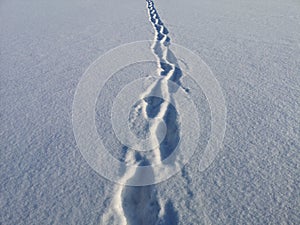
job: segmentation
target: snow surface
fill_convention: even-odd
[[[221,85],[227,103],[227,128],[224,141],[224,148],[206,171],[200,172],[198,163],[201,157],[200,150],[181,172],[167,181],[154,186],[140,187],[124,187],[104,179],[90,168],[77,147],[72,128],[72,104],[77,84],[87,67],[100,55],[112,48],[129,42],[153,39],[154,31],[148,17],[147,6],[144,0],[121,1],[71,0],[62,1],[28,0],[4,0],[0,2],[1,99],[0,116],[1,120],[0,207],[0,224],[119,224],[120,219],[132,224],[167,224],[300,224],[300,167],[299,151],[300,147],[300,75],[300,3],[296,0],[239,1],[235,0],[195,1],[162,0],[155,2],[156,9],[168,29],[171,42],[180,44],[199,54],[210,67]],[[118,88],[144,71],[157,69],[155,64],[135,66],[119,72],[120,80],[117,73],[103,94],[107,97],[116,95]],[[96,111],[106,110],[111,99],[99,96]],[[202,103],[204,114],[208,106],[202,92],[194,95]],[[122,160],[122,151],[111,153]],[[208,126],[209,116],[205,117],[202,122]],[[203,143],[207,134],[203,133]],[[98,127],[100,135],[102,130]]]

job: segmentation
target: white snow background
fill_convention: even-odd
[[[204,173],[197,170],[200,155],[196,154],[182,172],[167,181],[155,186],[156,198],[163,206],[157,224],[300,224],[300,155],[300,2],[296,0],[242,0],[198,0],[160,0],[155,3],[160,16],[168,28],[172,42],[187,47],[199,55],[210,67],[222,87],[227,106],[227,128],[224,141],[224,147],[210,167]],[[77,84],[87,67],[99,56],[111,49],[125,43],[153,39],[153,29],[149,21],[145,0],[85,0],[46,1],[42,0],[1,0],[0,5],[0,120],[1,128],[0,151],[0,224],[102,224],[102,217],[110,211],[116,184],[103,178],[91,169],[81,155],[74,138],[72,127],[72,103]],[[142,217],[136,210],[137,218]],[[135,193],[134,188],[128,191]]]

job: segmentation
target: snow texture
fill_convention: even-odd
[[[212,70],[221,85],[227,103],[227,127],[223,150],[207,170],[200,173],[198,162],[202,151],[197,152],[186,167],[178,174],[167,181],[154,186],[138,187],[124,187],[104,179],[91,169],[81,155],[73,135],[72,124],[72,103],[77,84],[87,67],[100,55],[112,48],[129,42],[152,39],[154,33],[146,2],[142,0],[123,1],[119,0],[102,1],[90,0],[40,1],[3,0],[0,4],[0,49],[1,53],[0,112],[1,125],[0,148],[0,224],[118,224],[122,223],[141,224],[300,224],[300,155],[300,75],[300,3],[295,0],[239,1],[235,0],[197,1],[159,0],[154,3],[165,26],[156,31],[169,36],[172,41],[190,49],[202,57]],[[114,97],[121,86],[145,71],[157,70],[157,64],[140,65],[120,71],[113,77],[102,94],[106,97]],[[209,129],[209,107],[203,93],[193,93],[193,84],[188,81],[181,81],[191,89],[191,95],[203,106],[203,125]],[[115,144],[117,150],[113,154],[121,160],[126,160],[126,147],[107,139],[107,144]],[[100,94],[96,110],[104,112],[113,99],[102,98]],[[209,134],[204,131],[201,136],[204,146]],[[162,64],[162,70],[168,71],[167,64]]]

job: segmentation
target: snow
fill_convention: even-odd
[[[202,172],[200,164],[203,151],[198,150],[181,172],[164,182],[152,186],[140,187],[125,187],[105,179],[93,170],[83,158],[75,140],[72,123],[72,106],[76,88],[84,72],[93,61],[110,49],[129,42],[153,39],[154,31],[148,16],[146,2],[141,0],[124,1],[116,0],[107,1],[83,0],[68,1],[5,0],[0,3],[1,61],[0,106],[1,129],[0,144],[1,148],[0,171],[0,224],[107,224],[117,224],[121,221],[138,224],[178,224],[299,224],[299,191],[300,109],[299,105],[300,93],[300,50],[299,43],[300,3],[294,0],[242,1],[233,0],[197,1],[160,0],[155,2],[155,6],[168,31],[172,43],[184,46],[199,55],[208,65],[219,82],[226,101],[227,113],[227,123],[223,148],[208,169]],[[115,96],[129,80],[137,79],[146,71],[156,71],[156,63],[136,66],[117,72],[107,84],[107,88],[100,94],[96,107],[97,112],[108,112]],[[201,145],[205,146],[208,140],[210,123],[209,107],[204,93],[191,93],[192,98],[199,101],[202,118],[200,124],[209,129],[201,131]],[[120,149],[110,153],[121,160],[125,160],[123,147],[113,139],[107,138],[105,145]],[[98,133],[104,135],[109,124],[98,125]],[[187,80],[183,83],[192,90],[196,88]],[[103,116],[99,121],[107,121]]]

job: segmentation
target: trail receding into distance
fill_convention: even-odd
[[[165,123],[167,130],[164,140],[159,144],[158,138],[153,138],[151,143],[153,147],[152,153],[150,155],[145,152],[127,151],[125,162],[139,166],[143,166],[160,163],[171,154],[178,144],[180,132],[179,125],[177,120],[178,115],[176,110],[170,102],[174,102],[172,98],[172,93],[176,92],[173,87],[169,86],[168,81],[172,81],[180,85],[180,80],[182,74],[176,58],[169,48],[171,40],[168,35],[168,30],[164,25],[159,16],[155,8],[152,0],[147,0],[147,4],[149,19],[155,31],[155,35],[151,49],[157,60],[157,74],[162,79],[157,79],[141,96],[140,101],[134,108],[134,112],[129,121],[134,129],[135,125],[147,121],[152,118],[161,118],[149,126],[148,130],[152,133],[158,133],[162,123]],[[112,224],[145,225],[164,224],[164,220],[172,221],[172,225],[178,224],[178,216],[174,208],[171,200],[163,201],[158,199],[155,185],[139,187],[124,186],[120,185],[115,192],[110,211],[104,217],[104,224]],[[143,175],[136,173],[135,169],[128,169],[124,174],[121,183],[125,183],[129,180]],[[164,98],[150,97],[159,94]]]

